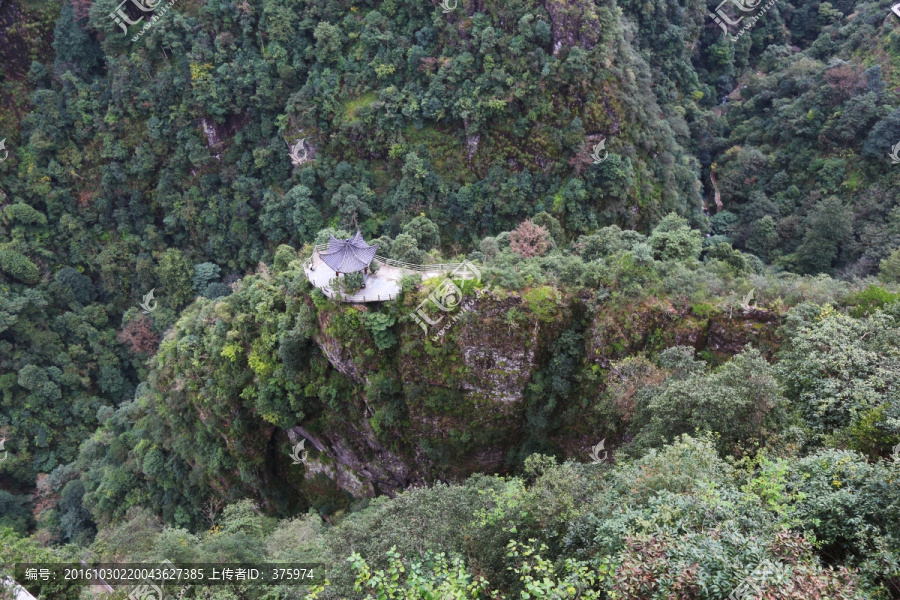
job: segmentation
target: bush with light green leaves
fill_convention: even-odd
[[[857,319],[839,312],[830,306],[802,305],[791,311],[785,325],[785,332],[789,334],[789,343],[785,345],[775,369],[788,397],[803,417],[807,426],[816,438],[848,443],[858,448],[884,455],[890,446],[889,440],[900,436],[900,422],[884,416],[896,411],[900,402],[900,323],[897,316],[883,310]],[[872,448],[872,441],[882,440]]]
[[[449,557],[444,553],[427,552],[421,560],[413,560],[406,566],[399,553],[392,547],[386,554],[389,564],[385,570],[372,570],[366,561],[356,552],[347,559],[356,575],[355,591],[365,593],[364,599],[370,600],[390,598],[400,600],[468,600],[487,599],[492,597],[488,592],[488,582],[482,577],[475,576],[470,573],[462,557],[456,555]]]

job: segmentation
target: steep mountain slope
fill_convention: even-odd
[[[153,288],[160,305],[152,338],[159,335],[206,284],[239,278],[284,241],[300,246],[326,224],[359,224],[369,236],[398,234],[402,223],[421,211],[440,225],[442,245],[469,249],[484,235],[501,231],[543,209],[553,212],[572,235],[611,222],[644,227],[672,209],[699,221],[698,171],[662,115],[651,90],[649,66],[630,49],[628,27],[612,4],[463,5],[450,14],[420,3],[340,5],[332,3],[178,3],[138,37],[150,19],[129,2],[130,21],[144,17],[127,37],[109,16],[118,5],[105,1],[63,5],[55,31],[53,64],[34,64],[27,82],[34,90],[9,159],[2,163],[4,311],[10,315],[2,362],[9,374],[30,365],[38,370],[28,381],[12,378],[3,385],[20,456],[30,456],[32,475],[70,460],[75,446],[96,423],[96,409],[129,400],[142,375],[142,360],[133,360],[113,336],[124,316]],[[286,145],[303,136],[314,160],[292,169]],[[49,429],[28,417],[26,407],[37,398],[49,405],[55,426]],[[588,150],[605,137],[610,156],[593,166]],[[192,267],[217,271],[194,288]]]
[[[105,426],[83,450],[77,465],[86,472],[87,505],[106,517],[124,517],[136,498],[151,498],[168,520],[196,526],[208,498],[236,500],[251,496],[272,514],[290,514],[312,506],[327,516],[359,499],[441,481],[457,481],[475,472],[515,472],[533,452],[581,459],[602,438],[612,447],[655,445],[674,431],[691,434],[702,422],[723,432],[724,450],[741,452],[750,439],[764,439],[782,426],[767,422],[781,411],[772,368],[751,347],[772,361],[784,340],[784,301],[856,299],[851,289],[823,280],[796,281],[739,273],[731,284],[713,274],[733,269],[718,261],[680,265],[640,257],[642,242],[634,250],[600,257],[589,264],[573,256],[562,281],[555,278],[562,256],[516,261],[516,270],[531,274],[532,283],[517,291],[499,287],[467,298],[466,310],[443,337],[426,336],[410,315],[438,282],[407,292],[398,303],[359,305],[337,304],[312,290],[293,251],[283,245],[275,265],[243,280],[230,297],[199,301],[188,309],[162,344],[134,401],[105,414]],[[673,376],[664,362],[654,367],[646,360],[675,345],[726,369],[710,385],[727,385],[750,414],[719,415],[715,402],[686,421],[636,409],[640,387]],[[302,467],[291,463],[289,448],[305,438],[310,458]],[[758,288],[754,308],[743,306],[737,292],[751,283]],[[498,258],[489,275],[494,283],[510,273]],[[576,281],[595,271],[600,285],[588,289]],[[701,387],[699,364],[691,362],[692,388]],[[687,290],[699,284],[720,290],[716,296]]]

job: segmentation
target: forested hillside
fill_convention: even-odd
[[[900,18],[887,2],[778,0],[757,11],[744,33],[722,33],[714,0],[560,0],[443,3],[406,0],[180,0],[166,5],[112,0],[0,0],[0,282],[0,513],[1,575],[16,561],[312,561],[330,565],[327,585],[241,592],[240,598],[484,598],[723,599],[750,580],[761,598],[900,598],[900,159]],[[411,316],[443,283],[406,276],[397,300],[356,304],[333,301],[311,285],[304,270],[315,246],[358,230],[389,259],[418,264],[472,261],[479,281],[463,286],[466,309],[436,338]],[[28,589],[45,598],[78,598],[77,588],[31,582]],[[196,588],[192,597],[238,598],[233,591]],[[290,452],[301,439],[309,454],[301,466]]]

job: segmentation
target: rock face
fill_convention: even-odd
[[[706,347],[715,354],[725,356],[730,356],[738,353],[749,343],[757,347],[765,354],[770,354],[777,349],[777,344],[774,339],[774,331],[780,325],[782,320],[778,314],[768,311],[755,309],[745,312],[734,311],[731,315],[723,315],[710,319],[706,339]]]
[[[218,132],[215,124],[208,122],[206,118],[201,118],[200,120],[202,128],[207,139],[207,143],[210,150],[215,151],[221,149],[222,139]],[[220,160],[220,152],[215,152],[214,157],[218,160]]]
[[[320,473],[333,480],[339,488],[348,492],[356,497],[373,497],[378,494],[385,494],[392,497],[399,491],[412,484],[422,484],[425,480],[411,471],[401,458],[390,452],[375,441],[374,433],[364,420],[363,425],[357,432],[357,436],[338,437],[327,435],[320,437],[314,435],[297,425],[287,432],[293,439],[299,436],[308,439],[320,453],[318,457],[312,457],[307,460],[305,478],[312,478]],[[362,457],[374,455],[375,460],[367,460]],[[357,448],[357,444],[362,444],[364,448]],[[353,434],[353,427],[348,431]]]
[[[326,476],[338,488],[355,496],[392,495],[406,488],[432,481],[462,478],[474,472],[504,472],[510,453],[521,446],[528,419],[529,387],[538,371],[546,369],[552,356],[551,345],[568,326],[582,298],[555,299],[539,307],[525,293],[489,293],[467,298],[456,312],[449,313],[426,333],[415,323],[399,321],[396,331],[400,344],[386,351],[375,351],[360,338],[345,341],[334,329],[334,314],[321,312],[317,344],[333,368],[363,390],[358,397],[346,400],[358,406],[359,418],[324,427],[325,433],[313,434],[298,426],[290,430],[310,440],[319,451],[316,463],[310,466],[306,477]],[[609,368],[612,362],[644,351],[651,354],[675,345],[688,345],[715,361],[727,359],[751,342],[767,355],[777,349],[775,332],[781,317],[770,311],[707,311],[651,298],[637,302],[599,308],[583,333],[584,349],[578,373],[592,373]],[[384,429],[384,395],[370,393],[376,378],[389,378],[396,393],[392,401],[405,411],[401,429]],[[584,444],[575,427],[552,432],[553,442],[568,454]],[[585,432],[600,426],[587,415],[578,419]],[[598,386],[589,391],[598,403],[605,388]],[[343,306],[340,310],[364,313],[367,308]]]
[[[589,359],[602,368],[608,368],[612,362],[640,352],[656,352],[669,347],[679,345],[693,346],[698,352],[708,350],[715,358],[723,359],[738,353],[750,342],[765,354],[770,354],[777,349],[775,330],[781,323],[781,317],[775,312],[755,310],[748,313],[732,310],[709,316],[699,315],[687,306],[677,307],[667,302],[652,300],[630,307],[631,312],[601,311],[594,321]]]
[[[509,326],[502,323],[503,315],[512,309],[521,308],[521,297],[499,299],[489,296],[482,301],[473,299],[463,304],[464,318],[454,323],[453,342],[460,352],[467,376],[460,383],[460,388],[470,395],[492,404],[494,409],[506,413],[511,407],[523,401],[523,390],[535,365],[535,351],[538,341],[538,322],[533,327]]]
[[[349,349],[343,348],[338,340],[326,334],[322,334],[317,337],[317,344],[332,366],[341,373],[358,383],[364,383],[363,376],[360,369],[352,359]]]
[[[601,31],[601,26],[593,3],[577,1],[547,0],[544,4],[551,18],[551,31],[554,56],[564,47],[572,47],[577,46],[587,49],[593,48],[599,42]]]
[[[360,419],[341,423],[337,429],[314,438],[333,467],[332,471],[316,470],[332,477],[340,489],[369,496],[376,492],[391,495],[410,486],[459,476],[477,470],[502,470],[508,448],[513,444],[525,411],[525,389],[535,368],[540,327],[533,323],[528,326],[504,323],[503,316],[513,309],[522,309],[523,299],[514,295],[501,298],[489,295],[467,299],[455,312],[437,316],[442,320],[426,334],[416,324],[406,323],[401,330],[402,349],[394,354],[398,386],[403,388],[403,402],[410,421],[404,437],[414,442],[390,450],[368,421],[385,409],[365,392],[359,396]],[[361,387],[369,386],[378,366],[365,356],[368,348],[338,338],[328,313],[320,313],[320,331],[315,341],[333,368]],[[430,359],[423,349],[433,350],[441,356]],[[364,482],[362,486],[345,483],[349,478]],[[451,449],[454,459],[447,461],[446,449]],[[364,313],[362,307],[347,309]]]
[[[467,160],[471,162],[478,148],[480,140],[480,135],[466,135]]]

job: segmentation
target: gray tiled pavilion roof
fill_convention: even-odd
[[[361,271],[369,266],[377,251],[378,245],[369,245],[363,239],[359,231],[349,240],[340,240],[330,235],[328,251],[318,253],[323,261],[336,272],[343,273],[351,273]]]

